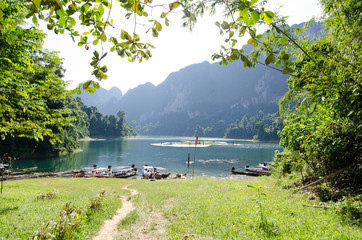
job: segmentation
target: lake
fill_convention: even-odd
[[[80,142],[80,146],[82,151],[58,157],[53,157],[23,161],[16,161],[13,166],[15,168],[28,168],[36,166],[40,171],[62,171],[85,168],[95,165],[99,167],[106,167],[110,165],[113,167],[123,166],[128,167],[134,164],[140,169],[146,164],[162,169],[162,171],[174,173],[190,173],[194,172],[196,176],[222,177],[229,175],[231,167],[242,168],[246,165],[255,166],[266,161],[272,161],[275,150],[283,150],[277,143],[273,143],[253,142],[249,141],[211,138],[199,138],[200,142],[195,149],[195,138],[179,137],[138,137],[134,138],[111,138]],[[188,155],[191,162],[196,162],[195,166],[191,165],[188,169]],[[215,144],[205,145],[211,142],[220,144]],[[179,144],[189,141],[189,144]]]

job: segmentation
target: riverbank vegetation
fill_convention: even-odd
[[[280,239],[360,239],[362,235],[360,219],[347,219],[340,214],[343,208],[330,203],[322,203],[315,199],[311,200],[307,195],[298,193],[278,187],[278,180],[270,177],[265,177],[248,180],[223,180],[207,178],[198,178],[183,180],[165,180],[155,181],[128,179],[126,180],[89,178],[85,179],[75,178],[55,178],[9,181],[5,182],[4,190],[0,197],[0,223],[2,227],[0,231],[0,238],[27,239],[39,233],[40,229],[47,230],[47,224],[59,223],[61,214],[66,210],[74,209],[74,218],[79,221],[79,226],[73,233],[72,239],[83,239],[88,238],[96,233],[105,219],[113,215],[121,203],[119,197],[130,193],[121,188],[129,184],[129,188],[137,189],[139,193],[131,199],[136,208],[119,226],[121,235],[119,239],[132,239],[142,232],[146,233],[149,238],[166,239],[181,239],[185,238],[196,239],[263,239],[267,238]],[[89,213],[89,207],[93,201],[104,189],[105,194],[97,209]],[[265,186],[258,190],[258,186]]]

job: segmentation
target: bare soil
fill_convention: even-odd
[[[106,220],[100,230],[97,234],[97,235],[92,238],[94,240],[109,240],[116,239],[116,238],[118,234],[117,226],[119,222],[131,212],[134,208],[133,204],[128,200],[130,198],[127,196],[122,196],[121,199],[122,203],[122,207],[117,210],[114,216],[110,219]],[[127,185],[122,189],[126,189],[131,191],[131,196],[138,194],[137,190],[133,189],[128,189],[128,185]]]

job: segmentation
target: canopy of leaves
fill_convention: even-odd
[[[3,150],[10,151],[8,147],[17,143],[31,145],[33,149],[40,148],[44,149],[40,144],[46,145],[48,149],[52,149],[58,152],[64,150],[71,150],[77,147],[77,139],[81,136],[87,135],[82,117],[72,104],[72,100],[65,89],[65,82],[61,79],[63,71],[60,60],[56,53],[47,51],[42,49],[44,34],[33,27],[27,28],[23,22],[25,9],[21,2],[13,1],[3,1],[1,5],[0,52],[0,74],[1,78],[0,85],[0,134]]]

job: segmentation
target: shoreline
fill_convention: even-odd
[[[20,180],[40,178],[59,177],[74,178],[74,174],[79,172],[81,170],[67,170],[69,171],[53,172],[36,172],[24,174],[10,175],[3,175],[3,181],[16,180]],[[178,180],[183,179],[181,180],[196,178],[207,178],[223,180],[248,180],[256,178],[253,176],[240,175],[236,175],[231,173],[228,175],[216,177],[216,176],[195,175],[194,177],[190,174],[182,173],[184,174],[178,173],[172,173],[169,177],[162,180]],[[123,179],[152,180],[157,180],[154,178],[143,178],[141,173],[129,178],[123,178]],[[80,177],[83,178],[98,178],[103,179],[105,178],[92,176],[90,177]],[[114,177],[110,178],[113,179]]]

